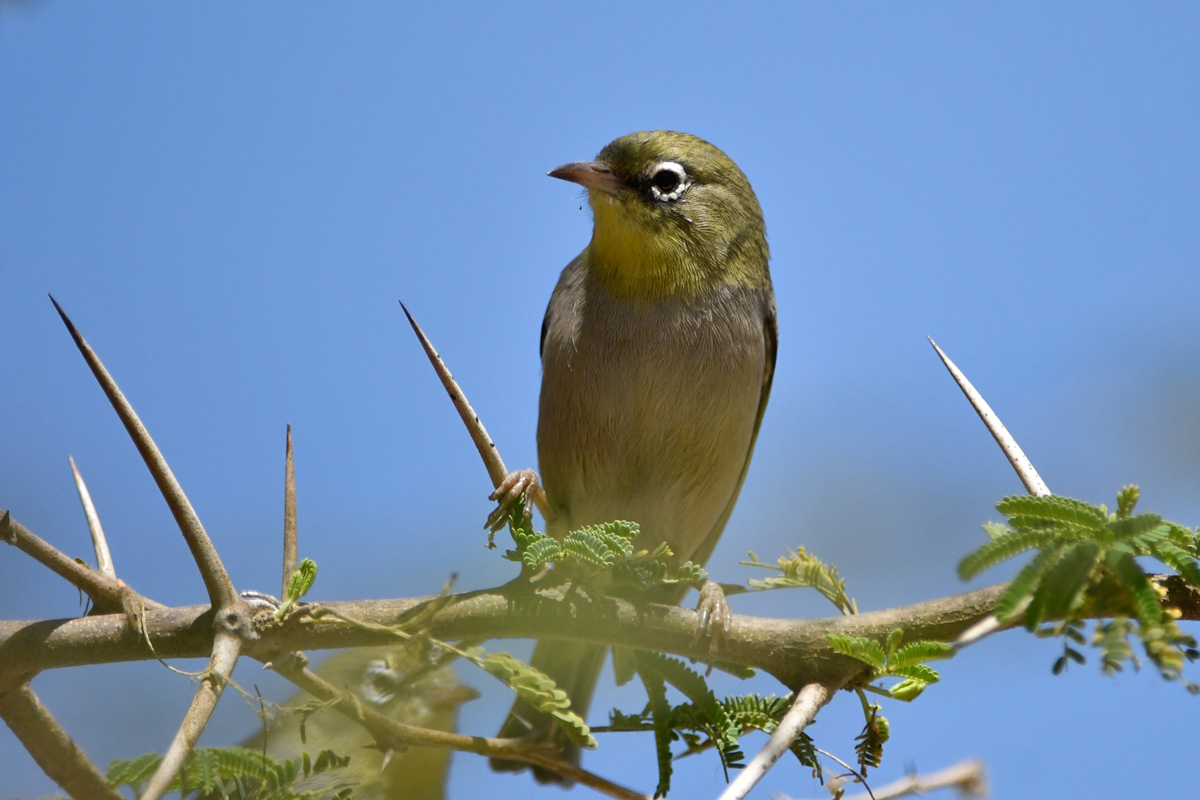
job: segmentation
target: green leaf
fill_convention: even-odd
[[[939,673],[935,670],[923,664],[911,664],[902,666],[889,668],[889,673],[897,676],[921,681],[926,684],[930,684],[937,683],[940,679]]]
[[[1118,506],[1116,514],[1118,518],[1126,518],[1132,515],[1132,513],[1140,497],[1140,490],[1138,486],[1134,485],[1127,485],[1122,488],[1117,496],[1117,502]]]
[[[1174,570],[1191,586],[1200,588],[1200,569],[1197,565],[1197,561],[1187,552],[1169,540],[1156,545],[1153,550],[1154,555],[1167,566]]]
[[[996,507],[1001,513],[1010,518],[1010,525],[1016,528],[1031,527],[1035,525],[1060,522],[1073,523],[1088,529],[1097,529],[1107,521],[1107,515],[1098,507],[1077,499],[1054,495],[1042,496],[1017,495],[1004,498]],[[1019,517],[1020,523],[1013,520]]]
[[[1108,562],[1114,574],[1129,594],[1141,624],[1155,626],[1161,624],[1163,616],[1162,608],[1158,593],[1144,571],[1128,551],[1114,547],[1108,554]]]
[[[558,541],[550,537],[542,537],[529,543],[522,553],[522,559],[524,564],[531,569],[536,569],[544,564],[553,562],[561,556],[562,546]]]
[[[1007,535],[993,538],[962,559],[958,567],[958,577],[963,580],[971,580],[979,574],[1002,562],[1029,550],[1042,547],[1054,539],[1049,531],[1014,531]]]
[[[1040,581],[1026,614],[1025,624],[1030,631],[1046,619],[1060,620],[1066,617],[1079,601],[1087,588],[1087,579],[1097,561],[1100,551],[1099,545],[1092,543],[1080,543],[1066,548],[1061,557]]]
[[[654,797],[666,797],[669,791],[673,768],[670,748],[671,734],[671,710],[666,697],[665,684],[660,677],[649,671],[639,671],[649,699],[649,706],[653,721],[659,778]]]
[[[1168,538],[1170,531],[1170,525],[1163,522],[1160,515],[1148,513],[1128,518],[1114,519],[1104,526],[1116,541],[1129,543],[1139,555],[1145,553],[1152,545]]]
[[[1062,552],[1062,545],[1050,545],[1036,556],[1033,561],[1022,569],[997,601],[994,612],[997,618],[1004,622],[1011,622],[1024,603],[1032,597],[1043,575],[1053,567]]]
[[[537,710],[551,715],[574,742],[587,749],[595,749],[597,744],[588,727],[581,717],[570,709],[570,702],[566,692],[559,688],[549,676],[537,669],[526,664],[506,653],[493,653],[480,656],[475,652],[468,651],[466,657],[503,682],[519,696]]]
[[[923,680],[912,678],[907,678],[893,686],[889,691],[889,695],[894,699],[905,702],[910,702],[922,694],[927,685]],[[870,766],[877,766],[877,763]]]
[[[885,668],[886,658],[882,647],[874,640],[864,637],[852,637],[835,634],[828,634],[826,638],[831,647],[836,651],[862,662],[872,667],[877,675]]]
[[[289,598],[299,599],[306,595],[313,585],[317,574],[317,565],[311,559],[305,558],[300,563],[298,567],[289,580],[288,590],[287,594]]]
[[[952,644],[936,641],[920,641],[904,646],[889,658],[889,665],[894,668],[934,660],[943,660],[953,658],[957,652]]]

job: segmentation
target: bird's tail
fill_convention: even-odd
[[[582,717],[586,715],[608,648],[602,645],[557,641],[541,641],[536,645],[530,663],[553,679],[559,688],[566,692],[571,702],[571,710]],[[580,759],[580,748],[571,741],[550,715],[536,711],[527,702],[516,700],[498,735],[503,738],[544,737],[555,745],[562,759],[577,765]],[[532,766],[533,775],[538,782],[571,785],[572,781],[546,769]],[[524,762],[493,757],[489,762],[493,770],[519,772],[530,766]]]

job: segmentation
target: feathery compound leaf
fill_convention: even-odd
[[[737,738],[742,730],[728,715],[723,705],[718,701],[702,676],[678,659],[654,653],[639,652],[637,656],[640,673],[650,672],[660,677],[684,694],[702,715],[703,729],[717,746],[725,766],[730,766],[729,757],[740,752],[737,746]]]
[[[1134,485],[1127,485],[1122,488],[1117,496],[1117,501],[1118,505],[1116,514],[1118,518],[1125,518],[1131,516],[1134,509],[1140,497],[1140,490],[1138,486]]]
[[[1022,569],[997,601],[994,612],[997,618],[1004,622],[1012,622],[1024,603],[1031,598],[1043,575],[1054,566],[1062,551],[1062,545],[1051,545],[1037,555],[1032,562]]]
[[[1026,614],[1026,627],[1031,630],[1046,619],[1062,619],[1081,602],[1088,585],[1088,578],[1098,559],[1100,552],[1099,545],[1092,543],[1080,543],[1066,548],[1058,561],[1039,582]]]
[[[904,702],[910,702],[922,694],[927,687],[927,682],[917,678],[906,678],[895,685],[888,690],[888,694],[894,699]]]
[[[993,522],[987,522],[982,525],[985,534],[991,539],[997,539],[1012,534],[1011,529],[1005,524]]]
[[[107,767],[107,780],[113,787],[129,786],[137,788],[151,777],[161,761],[161,756],[156,753],[147,753],[132,759],[114,759]]]
[[[878,674],[885,668],[886,658],[883,648],[874,640],[864,637],[852,637],[835,634],[827,634],[826,640],[834,650],[868,665]]]
[[[305,558],[300,563],[297,570],[293,573],[289,580],[287,595],[287,599],[298,600],[307,594],[315,582],[317,571],[317,565],[311,559]]]
[[[549,676],[537,669],[520,661],[507,653],[492,653],[471,659],[483,669],[507,685],[524,700],[538,710],[547,713],[560,709],[569,707],[569,700],[565,692],[559,688]]]
[[[519,696],[537,710],[552,715],[572,740],[581,746],[590,749],[595,749],[597,744],[588,727],[581,717],[570,710],[570,702],[566,692],[559,688],[549,676],[533,667],[526,664],[506,653],[494,653],[482,655],[477,650],[465,651],[465,656],[489,673],[503,682]]]
[[[677,567],[674,578],[667,582],[684,583],[696,583],[706,580],[708,573],[701,565],[696,564],[689,560]]]
[[[1170,532],[1170,525],[1164,522],[1159,514],[1146,513],[1134,517],[1115,519],[1107,523],[1104,527],[1111,535],[1115,541],[1128,543],[1139,554],[1143,554],[1155,543],[1168,539]]]
[[[889,666],[893,669],[934,660],[941,660],[953,658],[957,652],[952,644],[936,641],[920,641],[902,647],[888,659]]]
[[[1200,588],[1200,569],[1195,558],[1171,541],[1165,541],[1156,545],[1153,549],[1153,555],[1176,572],[1191,586]]]
[[[616,555],[603,540],[585,529],[570,532],[562,543],[563,554],[574,560],[597,567],[604,568],[612,567],[616,561]]]
[[[1141,625],[1157,626],[1162,623],[1163,613],[1159,595],[1155,588],[1144,571],[1129,551],[1115,546],[1108,554],[1108,563],[1114,574],[1128,593],[1135,609]]]
[[[750,586],[760,590],[787,588],[814,588],[845,614],[857,613],[854,602],[845,592],[845,580],[841,579],[835,566],[827,565],[801,547],[779,558],[775,566],[762,563],[753,552],[749,552],[750,560],[739,563],[778,571],[780,575],[760,580],[752,579],[747,582]]]
[[[1075,523],[1086,528],[1097,529],[1106,521],[1107,516],[1101,508],[1083,501],[1057,495],[1039,496],[1017,495],[1004,498],[997,504],[997,508],[1001,513],[1010,518],[1010,525],[1016,528],[1031,527],[1035,525],[1059,522]],[[1020,525],[1013,520],[1020,517]]]
[[[1200,557],[1200,542],[1198,542],[1197,532],[1184,526],[1173,523],[1169,523],[1170,526],[1169,541],[1182,549],[1193,557]]]
[[[895,628],[889,632],[884,648],[886,653],[889,665],[891,664],[893,657],[900,645],[903,637],[903,630],[899,628]]]
[[[726,697],[721,703],[727,715],[743,730],[757,729],[770,733],[776,728],[780,717],[790,708],[787,699],[771,695],[765,697],[755,694],[748,695]]]
[[[634,550],[632,542],[637,533],[636,526],[631,523],[616,521],[600,525],[586,526],[578,531],[568,535],[568,540],[573,535],[578,534],[593,538],[601,544],[616,557],[627,558],[634,554]]]
[[[935,670],[923,664],[912,664],[900,666],[889,666],[889,673],[896,676],[920,681],[926,684],[930,684],[937,683],[940,679],[939,673]]]
[[[869,708],[869,714],[862,732],[856,739],[858,743],[855,748],[861,770],[865,778],[868,768],[878,767],[881,762],[883,745],[890,737],[890,726],[887,719],[879,714],[880,706],[872,704]]]
[[[558,541],[550,537],[542,537],[529,543],[522,553],[522,561],[528,568],[535,569],[545,564],[553,562],[561,556],[562,546]]]
[[[701,703],[712,694],[703,677],[697,672],[688,667],[682,660],[656,653],[637,652],[638,670],[654,672],[685,695],[692,702]]]
[[[669,791],[673,768],[670,746],[672,736],[671,725],[671,709],[666,697],[665,685],[661,677],[651,671],[639,671],[649,699],[649,706],[653,721],[659,778],[654,797],[666,797]]]
[[[1041,548],[1053,539],[1053,534],[1048,531],[1031,531],[1025,530],[1012,532],[1007,535],[993,538],[962,559],[958,567],[958,576],[963,580],[970,580],[990,568],[1028,550]]]

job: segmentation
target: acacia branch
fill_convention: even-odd
[[[292,653],[270,664],[273,669],[319,700],[334,703],[334,708],[359,723],[386,749],[400,750],[412,746],[427,746],[442,747],[485,756],[519,760],[542,767],[620,800],[647,800],[644,795],[612,782],[575,764],[563,761],[551,750],[539,749],[523,739],[472,736],[455,732],[419,727],[387,717],[362,704],[352,695],[346,694],[307,668],[304,657]]]
[[[676,606],[636,605],[623,599],[605,598],[602,610],[544,601],[531,613],[511,605],[513,592],[507,588],[439,597],[334,602],[304,605],[280,624],[258,621],[258,641],[248,641],[246,653],[264,661],[283,651],[386,645],[397,641],[383,629],[367,629],[338,620],[334,614],[381,626],[399,623],[431,601],[444,605],[430,624],[429,634],[444,640],[511,638],[543,638],[618,645],[708,661],[708,642],[694,640],[696,612]],[[1007,585],[1001,584],[965,593],[885,610],[810,620],[791,620],[734,614],[720,654],[723,663],[761,668],[792,689],[811,683],[841,683],[866,671],[865,666],[832,650],[825,637],[829,634],[885,638],[892,629],[903,629],[906,641],[924,640],[951,641],[973,623],[990,614]],[[146,609],[144,634],[154,646],[151,653],[141,632],[129,629],[120,615],[99,615],[76,619],[0,621],[0,682],[28,672],[93,664],[172,658],[206,657],[212,652],[213,626],[209,606]],[[1200,620],[1200,594],[1176,576],[1151,576],[1165,594],[1164,604],[1179,611],[1181,620]]]
[[[801,734],[815,719],[817,714],[832,698],[837,687],[811,683],[798,691],[792,704],[771,734],[767,743],[720,796],[720,800],[743,800],[790,747]]]
[[[15,547],[55,573],[88,596],[97,611],[107,613],[133,606],[151,608],[163,608],[161,604],[140,595],[119,580],[114,580],[68,556],[12,518],[10,512],[0,510],[0,540]]]
[[[109,785],[105,776],[83,752],[40,701],[27,682],[22,680],[7,691],[0,692],[0,716],[15,734],[27,751],[49,777],[75,800],[124,800],[123,796]]]

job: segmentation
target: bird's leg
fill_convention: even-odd
[[[509,472],[488,498],[498,502],[497,507],[490,513],[484,527],[491,532],[499,531],[507,522],[510,509],[524,496],[525,500],[523,512],[524,520],[530,522],[532,515],[532,509],[535,504],[544,509],[548,507],[546,496],[535,471],[529,468]]]
[[[732,613],[720,584],[706,580],[700,589],[696,610],[700,617],[694,641],[698,642],[702,636],[707,636],[710,641],[709,656],[714,659],[718,653],[731,624]]]

